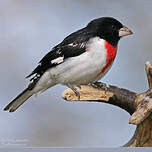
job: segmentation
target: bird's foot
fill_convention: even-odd
[[[95,83],[90,83],[89,85],[95,88],[99,88],[100,86],[98,82],[93,82]]]
[[[79,101],[80,99],[80,94],[76,88],[72,85],[67,85],[68,87],[72,89],[75,94],[78,98]],[[81,86],[79,85],[76,86],[81,89]]]
[[[95,88],[100,88],[104,89],[106,95],[107,90],[108,92],[107,84],[100,82],[93,82],[95,83],[91,83],[90,85]]]

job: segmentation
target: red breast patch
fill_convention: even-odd
[[[101,71],[101,73],[100,74],[105,72],[106,69],[111,65],[115,58],[117,51],[117,46],[115,47],[110,44],[106,41],[105,42],[105,47],[107,52],[106,63],[106,64]]]

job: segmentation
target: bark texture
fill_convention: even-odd
[[[80,100],[71,89],[68,89],[63,92],[62,97],[66,100],[70,101],[91,102],[102,102],[115,105],[127,111],[131,116],[128,123],[132,124],[137,125],[136,130],[133,137],[132,138],[126,145],[123,146],[128,147],[151,147],[152,145],[152,113],[151,115],[152,109],[152,67],[150,63],[151,62],[146,62],[145,67],[149,85],[149,89],[146,91],[142,93],[137,93],[121,88],[115,86],[109,85],[103,83],[97,82],[92,85],[82,85],[81,88],[77,88],[80,94]]]

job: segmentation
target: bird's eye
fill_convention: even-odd
[[[116,30],[116,27],[113,25],[111,26],[113,30]]]

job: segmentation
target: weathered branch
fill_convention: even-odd
[[[134,113],[136,107],[135,106],[134,102],[136,98],[137,94],[133,92],[129,91],[125,89],[119,88],[118,87],[104,84],[105,83],[96,82],[94,85],[94,87],[89,85],[82,85],[81,88],[77,88],[80,94],[80,99],[79,101],[99,102],[102,102],[112,104],[116,106],[118,106],[123,109],[127,111],[128,113],[133,114],[133,111]],[[75,94],[71,89],[68,89],[64,91],[62,96],[65,100],[74,101],[78,101],[78,97]]]
[[[137,125],[137,127],[134,135],[132,138],[125,146],[132,147],[139,147],[152,146],[152,113],[151,115],[152,107],[152,67],[150,64],[150,62],[146,62],[146,71],[149,85],[149,89],[145,92],[139,94],[125,89],[114,86],[104,84],[99,82],[92,85],[82,85],[81,88],[77,88],[80,94],[80,99],[79,101],[96,102],[102,102],[112,104],[121,108],[127,111],[131,116],[128,123]],[[75,94],[71,89],[68,89],[63,92],[62,96],[65,100],[72,101],[78,101],[78,99],[78,98]]]
[[[146,65],[145,68],[146,72],[149,85],[149,89],[152,89],[152,76],[151,78],[152,74],[152,67],[149,61],[148,61],[144,64]]]

